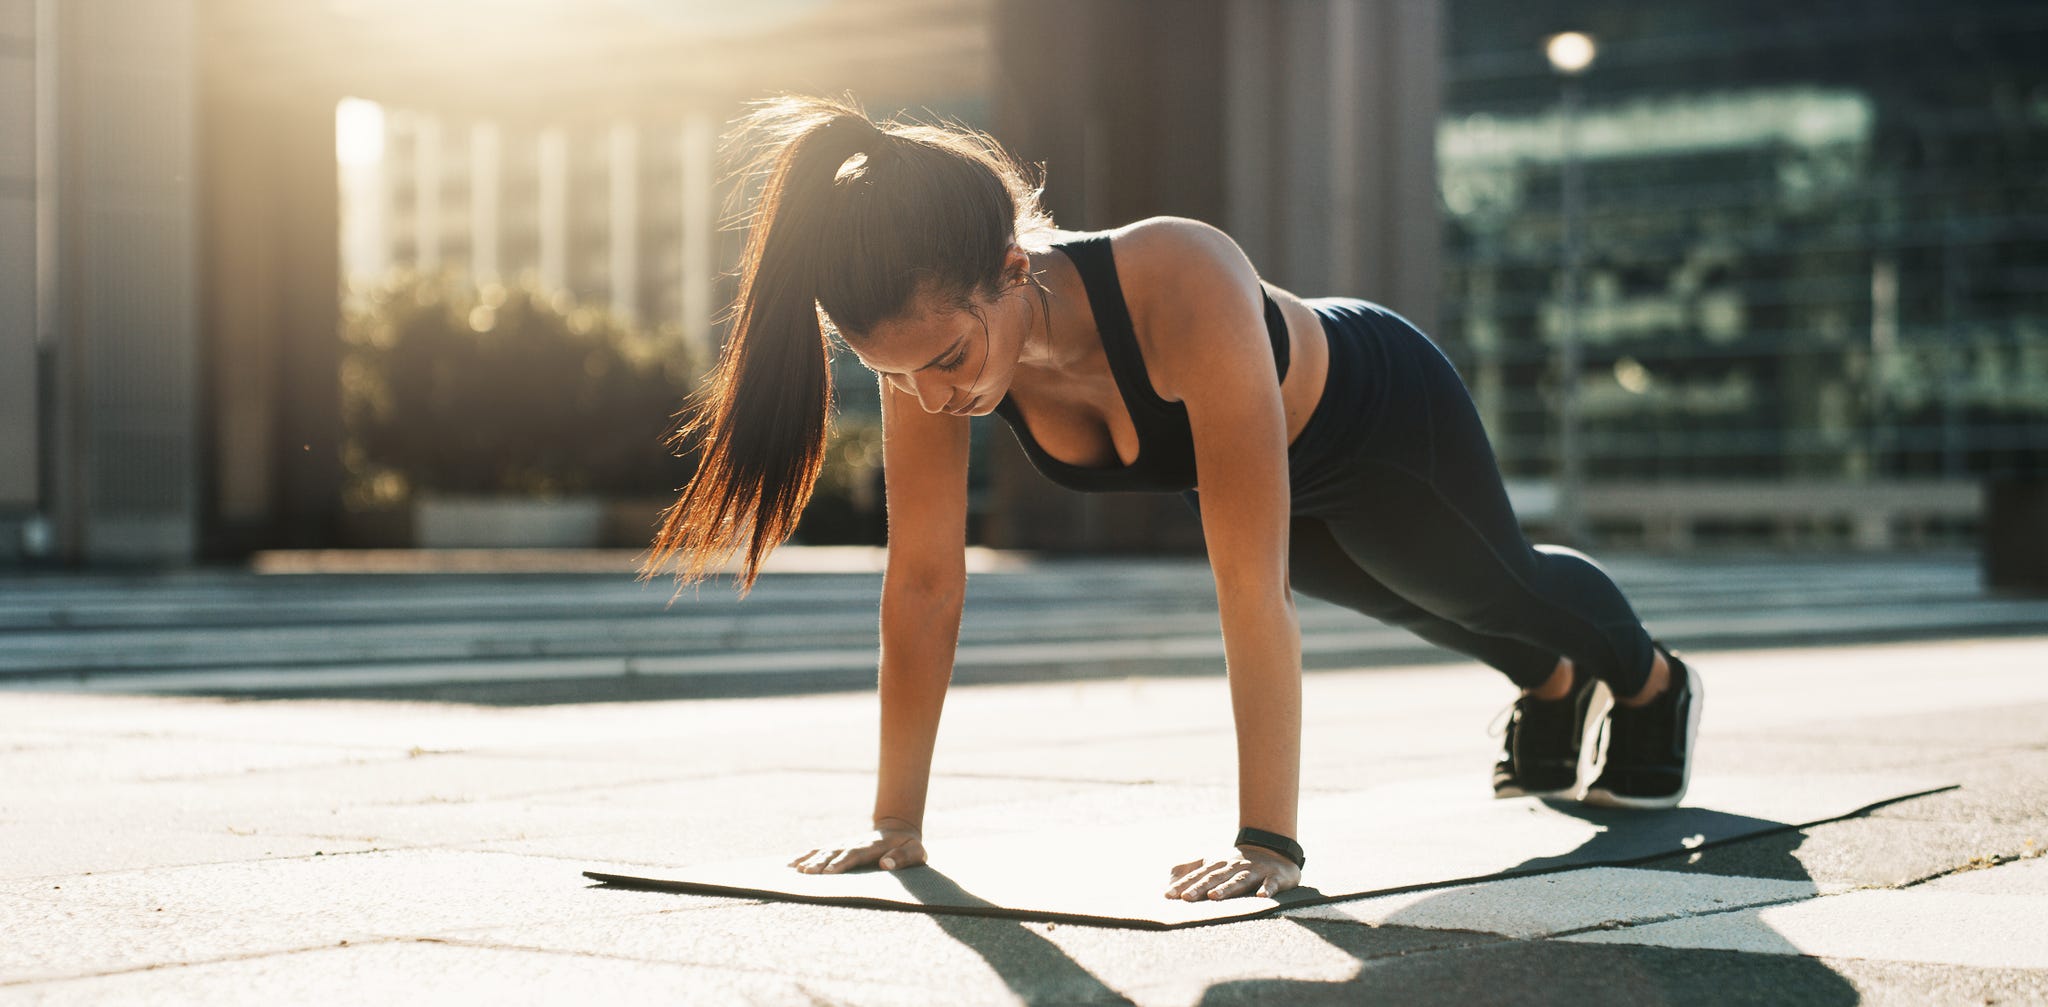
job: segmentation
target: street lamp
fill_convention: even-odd
[[[1582,252],[1579,232],[1583,195],[1577,152],[1576,121],[1579,99],[1578,78],[1593,62],[1597,51],[1592,37],[1575,31],[1551,35],[1545,42],[1545,53],[1561,81],[1560,118],[1563,274],[1560,301],[1558,431],[1558,463],[1556,493],[1556,513],[1561,537],[1570,545],[1581,546],[1586,543],[1583,514],[1584,461],[1579,439],[1579,379],[1581,367],[1579,296]]]

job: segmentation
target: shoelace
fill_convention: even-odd
[[[1503,738],[1507,729],[1507,723],[1520,700],[1515,700],[1506,705],[1489,723],[1487,731],[1488,736],[1492,738]]]

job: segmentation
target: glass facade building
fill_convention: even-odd
[[[2048,5],[2000,0],[1943,4],[1898,0],[1792,5],[1722,0],[1526,2],[1451,0],[1438,154],[1447,233],[1441,338],[1474,388],[1508,476],[1544,480],[1559,472],[1564,336],[1576,333],[1578,439],[1586,481],[1751,480],[1845,484],[1905,480],[1969,480],[2048,472],[2048,58]],[[1544,58],[1544,37],[1567,28],[1592,35],[1599,53],[1588,71],[1566,79]],[[1572,298],[1565,263],[1567,170],[1579,172],[1577,298]]]

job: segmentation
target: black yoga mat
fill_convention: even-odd
[[[1556,799],[1497,799],[1470,778],[1426,780],[1303,802],[1300,835],[1309,859],[1302,886],[1272,899],[1249,897],[1192,903],[1164,898],[1171,864],[1221,851],[1236,828],[1230,815],[1089,829],[1089,845],[1101,854],[1049,868],[1045,851],[1068,845],[1070,835],[1026,832],[967,838],[927,837],[931,863],[894,872],[871,869],[833,875],[806,875],[786,865],[800,850],[763,858],[620,872],[586,870],[585,876],[612,886],[837,905],[1165,930],[1267,915],[1282,909],[1386,893],[1598,865],[1621,865],[1847,816],[1886,803],[1953,787],[1929,777],[1878,774],[1710,776],[1695,777],[1683,807],[1654,811],[1607,809]],[[1223,836],[1222,846],[1203,847],[1190,837]]]

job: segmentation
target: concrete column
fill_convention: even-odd
[[[198,422],[197,225],[195,4],[187,0],[135,5],[109,0],[67,0],[37,6],[37,35],[50,31],[51,45],[37,50],[52,60],[37,118],[48,122],[47,190],[37,195],[45,235],[38,312],[49,350],[49,507],[57,519],[57,544],[63,559],[83,563],[177,563],[191,558],[196,548]]]
[[[1383,106],[1378,75],[1367,72],[1365,51],[1371,40],[1365,14],[1357,0],[1327,0],[1327,134],[1330,211],[1327,217],[1325,289],[1333,293],[1361,290],[1369,267],[1382,266],[1360,245],[1360,215],[1381,209],[1369,201],[1370,192],[1363,182],[1365,158],[1371,153],[1362,148],[1366,109]]]
[[[1254,264],[1267,270],[1276,258],[1280,227],[1273,213],[1277,195],[1268,145],[1273,140],[1273,112],[1279,91],[1276,26],[1268,0],[1230,0],[1226,8],[1223,103],[1226,217],[1218,223],[1230,233]]]
[[[682,325],[686,343],[701,361],[711,361],[716,357],[714,318],[719,308],[714,302],[714,281],[718,266],[715,260],[718,220],[715,192],[716,170],[716,122],[710,113],[696,110],[685,117],[680,139]]]
[[[37,3],[33,0],[5,0],[0,3],[0,265],[0,354],[0,564],[17,557],[22,547],[21,529],[35,516],[40,503],[41,436],[38,351],[43,344],[38,330],[37,277],[41,263],[38,253],[38,110],[50,97],[38,82]]]
[[[306,547],[332,544],[340,510],[339,243],[332,97],[311,95],[265,97],[221,92],[209,95],[205,131],[208,236],[204,275],[211,412],[213,511],[208,552],[228,556],[263,547]]]
[[[440,207],[442,172],[442,122],[430,113],[414,112],[411,117],[415,131],[414,162],[414,197],[415,263],[422,272],[431,273],[440,267],[442,255],[442,225]]]
[[[638,195],[638,131],[632,122],[614,122],[609,130],[609,264],[610,310],[615,317],[629,322],[637,320],[639,314]]]
[[[1370,225],[1360,235],[1375,251],[1367,259],[1364,283],[1385,283],[1385,302],[1429,333],[1436,334],[1441,292],[1444,223],[1438,180],[1436,134],[1443,103],[1444,0],[1398,0],[1392,3],[1368,4],[1380,28],[1371,63],[1385,70],[1377,106],[1364,110],[1375,157],[1384,158],[1385,172],[1378,176],[1381,196],[1371,207]]]
[[[568,146],[566,132],[559,127],[549,127],[542,130],[538,138],[538,213],[539,269],[542,288],[551,294],[568,289]]]
[[[471,166],[470,181],[471,277],[478,286],[497,282],[501,274],[499,219],[501,203],[500,168],[501,162],[501,143],[497,123],[481,121],[471,125],[470,150]]]

